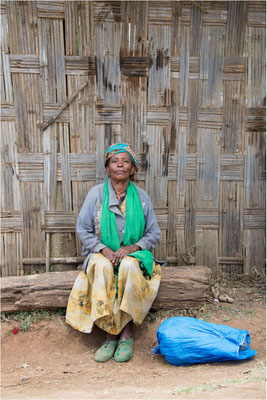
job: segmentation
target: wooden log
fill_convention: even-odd
[[[26,310],[35,310],[65,308],[67,305],[68,298],[76,277],[80,271],[77,270],[58,272],[51,272],[40,274],[21,276],[1,277],[1,300],[2,312],[10,312]],[[208,294],[211,275],[211,271],[208,267],[202,266],[185,266],[180,267],[162,267],[162,277],[159,291],[151,309],[175,309],[173,308],[187,309],[199,307],[204,304]]]

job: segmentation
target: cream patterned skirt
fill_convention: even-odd
[[[143,321],[149,310],[158,292],[161,276],[161,269],[160,265],[154,263],[151,279],[143,274],[139,267],[139,261],[132,257],[128,256],[121,261],[118,277],[114,274],[114,269],[112,263],[104,256],[100,253],[96,253],[90,257],[86,271],[81,271],[77,277],[69,297],[66,315],[66,322],[76,329],[83,332],[87,333],[91,332],[95,324],[103,330],[111,334],[119,334],[128,322],[132,320],[136,325],[140,325]]]

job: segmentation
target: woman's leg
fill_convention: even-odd
[[[140,325],[149,311],[158,291],[161,273],[160,267],[154,263],[151,279],[145,277],[140,269],[138,260],[130,256],[127,256],[121,261],[118,276],[118,302],[121,315],[128,315],[131,322],[127,322],[121,332],[120,339],[117,349],[114,355],[114,359],[119,362],[127,361],[132,357],[133,351],[133,333],[132,335],[133,323]]]
[[[91,302],[91,309],[92,319],[95,321],[104,317],[112,314],[114,303],[116,291],[116,281],[114,277],[114,269],[112,263],[105,256],[100,253],[94,253],[90,258],[86,271],[87,276],[89,281]]]
[[[118,291],[119,301],[121,302],[121,306],[128,306],[132,307],[131,303],[134,298],[133,292],[135,289],[136,278],[142,275],[142,274],[139,268],[139,262],[135,259],[131,257],[125,257],[120,264],[119,274]],[[133,322],[131,319],[125,326],[122,330],[120,334],[120,338],[117,349],[114,355],[114,360],[118,362],[125,362],[131,359],[133,354]]]
[[[120,337],[121,340],[126,340],[132,337],[133,335],[133,322],[131,321],[129,322],[128,322],[126,326],[125,326],[121,332]]]
[[[87,269],[87,274],[89,281],[91,284],[92,296],[91,294],[92,302],[92,313],[95,318],[102,319],[103,327],[105,327],[106,322],[104,317],[112,314],[116,289],[114,277],[114,269],[112,263],[104,256],[102,254],[96,253],[90,259]],[[106,331],[106,337],[104,342],[95,354],[95,360],[99,362],[106,362],[112,358],[116,349],[118,342],[118,335],[112,335]]]

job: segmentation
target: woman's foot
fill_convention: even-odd
[[[118,342],[118,335],[112,335],[107,333],[105,342],[102,345],[96,352],[95,355],[95,361],[100,362],[105,362],[110,360],[113,356],[117,346]]]
[[[101,347],[96,351],[95,356],[95,361],[100,362],[104,362],[108,361],[112,358],[117,347],[118,341],[119,340],[114,340],[116,341],[105,341]]]
[[[133,354],[133,337],[128,338],[130,339],[120,339],[115,353],[114,356],[114,360],[118,362],[125,362],[131,359]]]
[[[131,359],[133,354],[133,332],[132,334],[133,326],[132,321],[130,321],[124,328],[120,334],[120,338],[116,351],[114,355],[114,360],[118,362],[125,362]]]

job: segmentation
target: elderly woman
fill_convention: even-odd
[[[83,255],[87,255],[83,265],[83,269],[78,275],[69,298],[66,317],[66,321],[74,328],[86,333],[91,333],[94,324],[106,332],[106,339],[104,343],[95,353],[95,361],[104,362],[109,360],[113,357],[118,362],[128,361],[132,357],[133,349],[132,323],[140,325],[148,312],[157,294],[160,282],[161,268],[154,260],[151,251],[159,241],[160,233],[150,199],[146,192],[133,184],[132,180],[135,172],[139,168],[135,153],[128,144],[118,143],[109,147],[105,155],[105,167],[109,178],[105,183],[97,185],[90,190],[81,209],[77,222],[77,231],[81,241]]]

